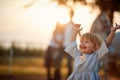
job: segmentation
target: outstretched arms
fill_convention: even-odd
[[[115,33],[116,30],[119,29],[120,29],[120,24],[119,26],[116,22],[116,26],[111,28],[111,32],[110,33],[106,39],[106,44],[108,47],[111,43],[114,37]]]

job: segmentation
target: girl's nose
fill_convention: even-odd
[[[84,43],[80,43],[79,47],[82,46],[84,46]]]
[[[84,45],[86,43],[83,42],[80,44]]]

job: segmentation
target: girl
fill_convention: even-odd
[[[83,29],[80,29],[80,25],[76,24],[73,29],[72,35],[71,38],[71,44],[68,45],[65,49],[65,50],[68,54],[72,56],[75,61],[74,64],[74,68],[73,73],[69,76],[67,80],[100,80],[100,78],[98,74],[100,67],[101,64],[103,60],[103,57],[109,52],[108,47],[111,43],[114,36],[116,30],[119,29],[120,29],[120,25],[116,24],[116,26],[111,28],[111,32],[110,33],[106,39],[105,42],[97,35],[92,33],[86,33],[81,36],[80,42],[81,42],[79,46],[79,50],[77,47],[76,40],[77,33]]]

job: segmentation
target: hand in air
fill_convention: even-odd
[[[120,29],[120,25],[116,23],[114,24],[116,24],[114,28],[113,26],[111,29],[111,31],[115,32],[117,29]]]
[[[78,32],[79,36],[81,36],[81,35],[80,31],[84,28],[80,28],[81,24],[75,24],[74,29],[74,31]]]
[[[81,24],[76,24],[75,23],[74,30],[78,32],[82,30],[84,28],[80,28]]]

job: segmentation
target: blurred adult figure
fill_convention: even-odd
[[[90,32],[92,32],[98,34],[99,34],[104,40],[110,31],[112,25],[109,18],[109,11],[107,14],[107,11],[102,11],[95,20],[92,25]],[[107,74],[112,74],[113,77],[114,73],[118,73],[117,67],[116,64],[117,54],[114,52],[118,51],[113,49],[113,53],[115,54],[109,54],[105,60],[104,61],[104,65],[103,65],[105,72],[104,70],[105,74],[105,80],[107,80]],[[115,43],[119,44],[117,43],[119,42],[115,42],[119,39],[115,36],[112,43],[113,47],[115,47],[116,50],[118,46],[118,45],[115,45]],[[118,35],[117,33],[116,35]]]
[[[72,32],[74,24],[72,20],[74,13],[74,11],[72,9],[69,14],[71,15],[69,15],[70,17],[70,21],[64,25],[64,39],[63,43],[64,49],[68,44],[72,43],[70,41],[70,39]],[[65,54],[67,57],[67,61],[68,59],[67,63],[68,71],[67,77],[71,74],[72,70],[72,57],[70,55],[66,54],[66,51]]]
[[[110,31],[111,27],[111,23],[108,16],[106,12],[101,12],[95,20],[92,25],[90,32],[92,32],[98,34],[99,34],[104,40]]]
[[[62,25],[58,22],[56,23],[56,27],[53,33],[53,36],[48,47],[46,51],[45,61],[45,65],[47,70],[47,74],[48,80],[61,80],[60,67],[61,69],[61,62],[63,55],[63,46],[62,48],[63,38],[64,38],[63,35],[63,29]],[[53,67],[54,69],[54,76],[52,79],[51,70]]]

